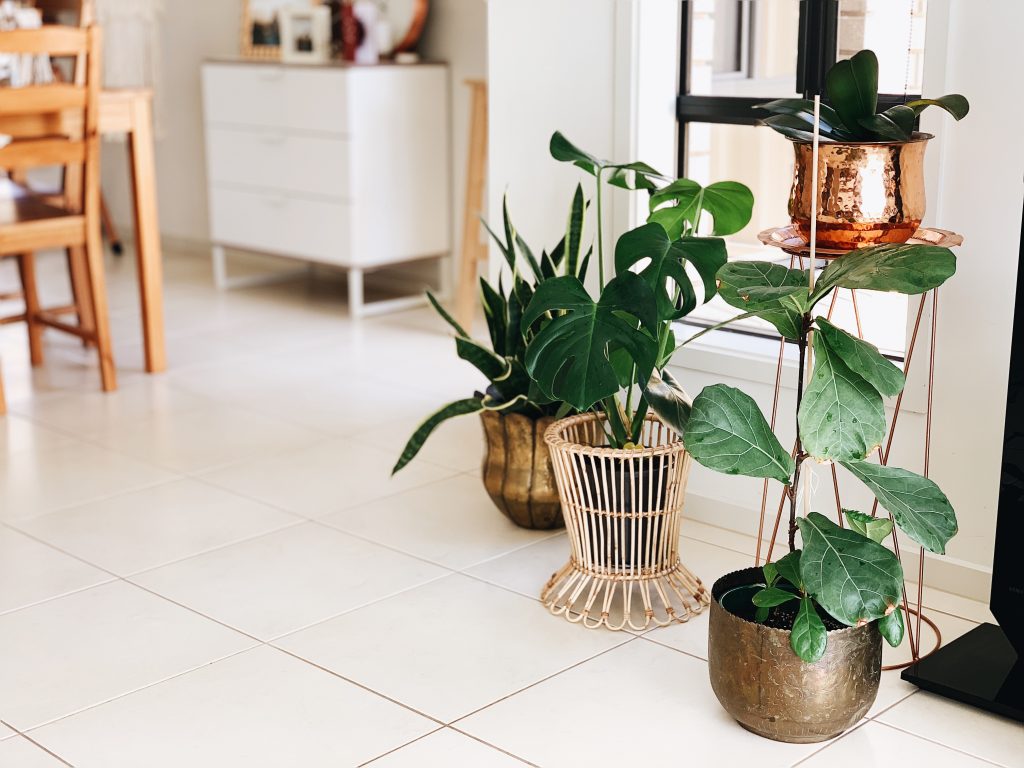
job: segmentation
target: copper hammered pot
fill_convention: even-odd
[[[823,142],[819,144],[818,183],[817,247],[846,251],[886,243],[902,243],[910,239],[920,226],[925,212],[924,159],[927,142],[934,136],[916,132],[908,142],[857,143]],[[809,242],[812,212],[811,189],[813,176],[812,145],[808,142],[794,141],[795,160],[794,177],[789,203],[791,220],[805,240]]]
[[[802,661],[790,648],[790,632],[765,626],[732,614],[721,605],[722,596],[731,589],[764,582],[761,568],[749,568],[722,576],[713,586],[710,613],[709,646],[709,670],[712,687],[721,704],[744,728],[769,739],[793,743],[813,743],[833,738],[854,725],[867,713],[877,697],[881,673],[882,639],[876,621],[862,626],[829,631],[827,649],[822,659],[812,664]]]
[[[484,411],[481,415],[486,441],[486,450],[482,471],[485,488],[496,506],[513,522],[524,528],[543,530],[561,528],[564,524],[549,451],[544,439],[544,431],[555,420],[551,417],[534,418],[521,414]]]

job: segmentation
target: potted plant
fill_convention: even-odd
[[[912,237],[920,225],[925,211],[924,150],[932,135],[916,131],[917,118],[928,106],[938,106],[960,121],[970,110],[966,97],[955,93],[935,99],[915,100],[878,112],[878,61],[872,50],[862,50],[849,59],[837,62],[826,75],[827,104],[821,103],[816,246],[843,251],[884,243],[903,243]],[[773,114],[762,122],[793,141],[796,158],[794,177],[788,209],[793,223],[804,240],[809,241],[812,210],[812,147],[814,102],[804,99],[779,99],[756,106]]]
[[[553,529],[563,525],[550,457],[542,436],[555,417],[572,411],[569,405],[543,395],[525,372],[524,359],[527,344],[540,330],[541,320],[521,324],[523,313],[540,284],[561,277],[585,280],[591,253],[580,254],[585,206],[582,187],[577,186],[568,220],[567,234],[550,253],[543,250],[538,258],[512,225],[506,200],[503,209],[503,239],[487,226],[512,272],[508,290],[500,278],[496,287],[481,277],[481,298],[489,334],[490,348],[477,341],[448,314],[432,294],[426,294],[435,311],[454,329],[457,355],[473,365],[490,381],[484,392],[447,404],[430,416],[411,435],[392,472],[398,472],[416,456],[432,432],[448,418],[479,412],[487,442],[482,471],[485,488],[496,506],[518,526],[534,529]]]
[[[712,685],[723,707],[746,728],[766,737],[794,743],[829,739],[856,723],[874,703],[879,681],[882,637],[895,646],[901,641],[905,623],[899,604],[904,583],[897,554],[882,544],[895,525],[928,550],[941,554],[958,527],[950,502],[934,482],[913,472],[881,464],[876,453],[886,430],[883,397],[896,395],[904,389],[904,373],[869,344],[814,314],[815,306],[838,288],[919,294],[937,287],[955,272],[955,257],[949,249],[927,245],[880,245],[836,257],[813,283],[810,272],[767,262],[728,263],[718,273],[720,295],[728,302],[770,322],[799,348],[796,416],[797,438],[793,454],[781,446],[752,397],[722,383],[705,388],[693,402],[684,437],[686,449],[701,464],[721,472],[777,480],[787,486],[789,501],[788,554],[772,563],[726,575],[713,586],[709,638],[709,666]],[[808,508],[796,514],[811,462],[836,462],[865,484],[891,518],[883,519],[844,509],[845,527]],[[804,390],[804,372],[808,355],[813,356],[813,371]]]
[[[582,151],[556,131],[549,143],[553,158],[574,164],[595,178],[597,298],[593,298],[582,280],[572,274],[541,282],[523,315],[522,328],[541,325],[526,345],[525,369],[547,398],[564,402],[580,413],[554,423],[546,432],[572,549],[571,561],[551,579],[541,596],[551,609],[594,626],[624,627],[628,620],[628,598],[622,616],[609,617],[617,588],[628,589],[631,581],[666,579],[661,592],[669,622],[677,612],[698,611],[708,598],[702,584],[680,564],[678,553],[679,518],[689,465],[680,435],[689,412],[690,398],[665,368],[676,348],[673,324],[693,309],[716,294],[715,274],[728,260],[722,235],[736,232],[749,221],[754,200],[748,188],[732,181],[704,187],[687,179],[669,181],[644,163],[611,163]],[[651,212],[648,222],[618,237],[614,251],[614,275],[605,275],[601,193],[605,183],[648,192]],[[697,235],[703,213],[714,218],[713,237]],[[670,591],[691,596],[689,606],[673,606],[664,595]],[[647,594],[644,627],[654,612]],[[583,609],[574,613],[573,603],[582,596]]]

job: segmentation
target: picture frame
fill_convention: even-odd
[[[326,5],[308,7],[296,6],[286,7],[279,12],[280,44],[280,57],[283,62],[294,63],[324,63],[329,61],[331,53],[330,10]]]
[[[294,9],[305,10],[319,7],[317,0],[242,0],[242,15],[240,33],[240,50],[243,57],[256,59],[277,60],[281,58],[280,15],[286,10]]]

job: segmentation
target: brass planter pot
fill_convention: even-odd
[[[930,134],[917,133],[907,142],[870,143],[823,142],[819,144],[818,183],[817,246],[845,251],[886,243],[903,243],[912,237],[919,227],[925,212],[924,157]],[[810,241],[810,223],[813,215],[811,189],[814,172],[811,143],[794,141],[795,160],[794,177],[789,203],[791,220],[805,240]]]
[[[496,506],[513,522],[524,528],[546,530],[564,526],[550,455],[543,434],[554,419],[550,417],[534,419],[522,414],[484,411],[481,415],[486,441],[486,450],[482,471],[485,488]]]
[[[722,576],[713,586],[710,612],[709,647],[709,670],[712,687],[721,704],[744,728],[770,739],[793,743],[813,743],[833,738],[857,723],[869,710],[877,696],[881,671],[882,639],[876,623],[829,632],[827,649],[822,659],[812,665],[803,661],[790,648],[790,632],[765,626],[736,616],[721,605],[722,596],[732,589],[764,582],[761,568],[749,568]]]

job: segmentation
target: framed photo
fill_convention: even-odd
[[[331,51],[330,18],[330,9],[326,6],[307,7],[293,6],[282,9],[279,14],[281,60],[287,62],[323,63],[329,60]]]
[[[314,0],[242,0],[243,9],[241,31],[241,54],[247,58],[270,59],[279,59],[281,55],[281,14],[288,9],[310,10],[319,6]]]

